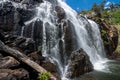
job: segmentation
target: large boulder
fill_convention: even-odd
[[[66,15],[64,9],[59,6],[57,6],[56,5],[55,10],[57,13],[57,17],[60,19],[57,21],[61,21],[61,20],[66,18]]]
[[[79,77],[81,75],[87,72],[89,72],[93,70],[93,67],[89,59],[89,57],[83,49],[79,49],[81,50],[74,51],[71,55],[71,60],[70,65],[69,72],[68,76],[71,78]]]
[[[53,74],[57,79],[57,80],[61,80],[60,75],[58,72],[58,69],[56,65],[47,60],[43,62],[41,66],[45,68],[45,69]]]
[[[70,56],[70,54],[78,48],[78,46],[75,32],[74,26],[71,21],[67,21],[66,25],[68,26],[65,26],[65,50],[68,56]]]

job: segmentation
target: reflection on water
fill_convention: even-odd
[[[102,71],[97,71],[95,70],[92,72],[85,74],[78,79],[75,80],[120,80],[120,61],[110,61],[106,63],[108,66],[106,70]],[[102,66],[101,65],[101,67],[102,67]],[[109,70],[109,71],[108,72],[108,70]]]

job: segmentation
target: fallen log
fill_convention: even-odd
[[[29,57],[28,57],[20,52],[20,51],[17,50],[9,47],[10,46],[5,45],[0,39],[0,50],[5,52],[9,54],[13,57],[14,57],[19,60],[26,64],[35,70],[40,73],[43,72],[47,72],[47,70],[46,70],[38,64],[35,62],[29,59]],[[51,74],[50,77],[51,80],[57,80],[56,77]]]

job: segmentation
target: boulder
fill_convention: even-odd
[[[27,40],[19,45],[17,45],[20,49],[24,51],[24,53],[30,53],[36,50],[35,47],[35,43],[31,38],[27,38],[25,39]]]
[[[42,53],[40,52],[35,51],[37,52],[33,52],[27,55],[30,59],[41,65],[44,61],[45,59],[42,55]]]
[[[93,70],[93,67],[89,59],[89,57],[83,49],[78,49],[80,50],[75,51],[71,54],[71,58],[69,71],[68,75],[70,78],[81,77],[79,76],[85,73],[89,72]]]
[[[0,62],[1,66],[0,64],[0,69],[4,69],[9,68],[17,67],[20,63],[15,59],[12,57],[8,56],[6,57],[0,58]]]
[[[66,15],[64,9],[59,6],[57,6],[56,5],[55,10],[57,13],[57,17],[59,18],[58,22],[61,20],[66,18]]]
[[[41,47],[43,43],[42,44],[43,40],[43,36],[44,38],[43,33],[43,26],[44,28],[43,23],[40,19],[37,19],[34,24],[34,29],[33,33],[34,31],[33,36],[33,40],[35,41],[35,45],[37,46],[35,46],[38,51],[40,49],[40,45]]]
[[[76,36],[75,32],[74,34],[75,30],[74,32],[74,27],[72,26],[74,26],[71,21],[67,21],[67,25],[66,23],[67,26],[65,28],[65,50],[68,56],[70,56],[72,52],[76,50],[78,47]]]
[[[25,53],[30,53],[36,50],[35,47],[35,42],[30,38],[26,38],[21,36],[13,35],[9,34],[11,35],[6,35],[5,38],[5,42],[4,40],[5,44],[6,44],[12,47],[14,47],[24,52]]]
[[[45,68],[45,69],[53,74],[57,79],[57,80],[61,80],[60,75],[58,72],[57,66],[49,61],[46,60],[46,62],[45,60],[41,66]]]
[[[12,70],[10,69],[0,69],[0,80],[29,80],[29,74],[26,70],[21,68],[21,69]]]

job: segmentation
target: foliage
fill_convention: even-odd
[[[107,33],[105,30],[101,30],[101,36],[105,36]]]
[[[41,72],[43,73],[39,73],[38,78],[40,80],[49,80],[50,74],[51,76],[50,72]]]
[[[109,42],[105,41],[103,41],[104,45],[109,45]]]
[[[112,20],[112,23],[115,24],[119,23],[120,25],[120,8],[116,10],[117,11],[112,12],[112,18],[113,16]]]
[[[94,3],[91,9],[92,10],[85,11],[81,11],[81,13],[89,16],[94,18],[95,20],[100,18],[104,19],[107,23],[113,25],[120,24],[120,3],[118,4],[112,4],[114,3],[109,4],[109,7],[111,8],[104,9],[104,6],[106,2],[106,0],[101,0],[103,1],[99,4]],[[93,16],[92,14],[94,11],[95,15]]]

